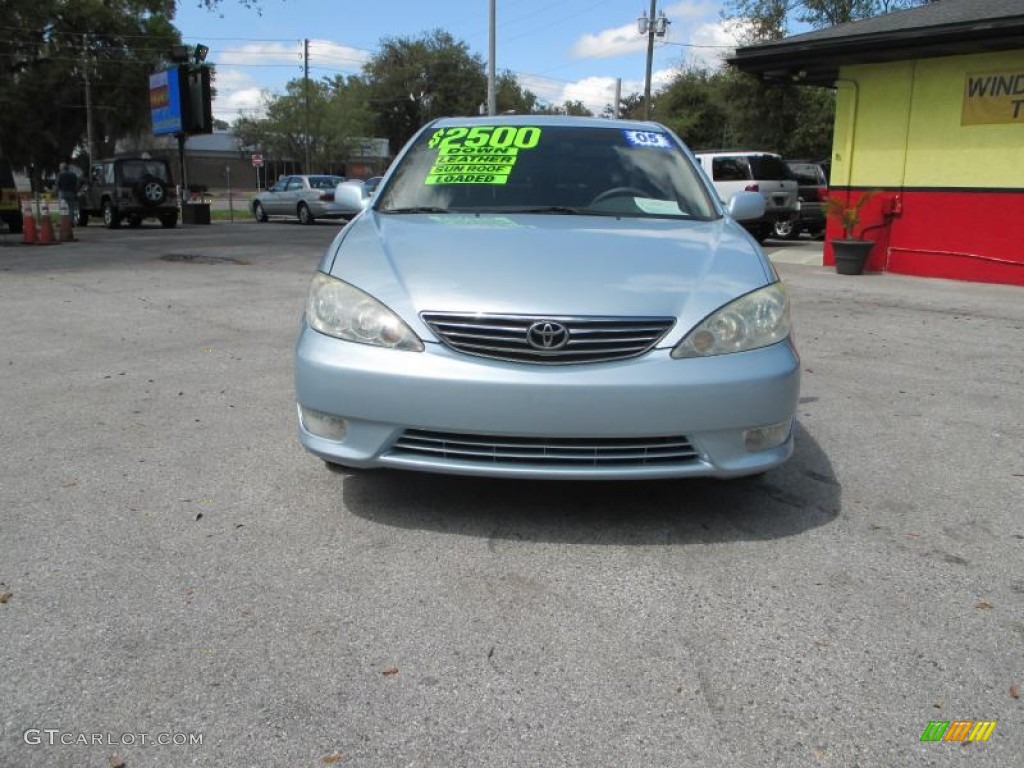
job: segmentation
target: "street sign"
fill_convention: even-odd
[[[251,154],[251,163],[254,168],[258,168],[263,167],[264,163],[264,158],[262,154]]]

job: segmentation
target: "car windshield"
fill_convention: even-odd
[[[825,185],[824,173],[819,167],[811,164],[791,164],[788,166],[800,184],[805,185]]]
[[[754,179],[761,180],[772,180],[776,181],[787,180],[792,180],[794,177],[785,163],[778,156],[763,154],[765,155],[752,155],[748,158]]]
[[[478,212],[610,215],[625,217],[713,218],[717,215],[703,182],[675,139],[668,132],[585,126],[534,126],[521,122],[505,125],[498,123],[474,124],[469,122],[424,131],[400,162],[375,207],[380,213],[411,213]]]
[[[127,184],[135,183],[145,176],[153,176],[165,182],[169,181],[165,163],[157,161],[134,160],[132,161],[124,161],[121,165],[121,174],[123,182]]]

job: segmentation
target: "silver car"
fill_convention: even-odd
[[[742,191],[723,205],[677,136],[660,124],[549,116],[505,116],[490,118],[448,118],[428,124],[402,150],[371,201],[333,240],[312,279],[294,356],[299,432],[303,447],[332,465],[523,478],[622,479],[710,476],[726,478],[761,473],[786,461],[793,449],[792,425],[799,392],[800,364],[790,333],[789,298],[770,262],[738,221],[763,216],[763,196]]]
[[[375,191],[382,177],[373,177],[366,180],[351,179],[340,182],[335,191],[335,201],[340,210],[344,210],[347,217],[351,217],[361,212],[363,208],[367,206]],[[345,191],[350,188],[355,191]]]
[[[352,215],[351,211],[335,201],[335,190],[338,184],[345,181],[344,177],[332,175],[293,175],[279,178],[272,186],[256,195],[251,204],[253,215],[257,222],[267,222],[270,216],[279,216],[296,217],[304,224],[313,224],[317,218],[334,219],[346,218]]]

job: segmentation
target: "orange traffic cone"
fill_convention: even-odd
[[[43,201],[41,204],[40,217],[39,234],[38,245],[48,245],[57,243],[54,236],[54,232],[47,202]]]
[[[23,244],[35,244],[37,235],[31,200],[22,200],[22,212],[23,226],[22,230],[23,236]]]
[[[72,223],[70,207],[66,199],[61,198],[59,202],[59,238],[62,243],[75,240],[72,229]]]

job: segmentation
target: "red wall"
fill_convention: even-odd
[[[862,208],[862,225],[869,227],[864,236],[877,242],[869,258],[867,270],[973,281],[1024,285],[1024,190],[991,191],[964,188],[956,190],[910,189],[883,189]],[[829,240],[843,238],[841,226],[829,219],[824,259],[826,265],[835,264]],[[853,202],[865,191],[833,188],[829,196]],[[885,215],[894,204],[900,209],[896,216]]]

